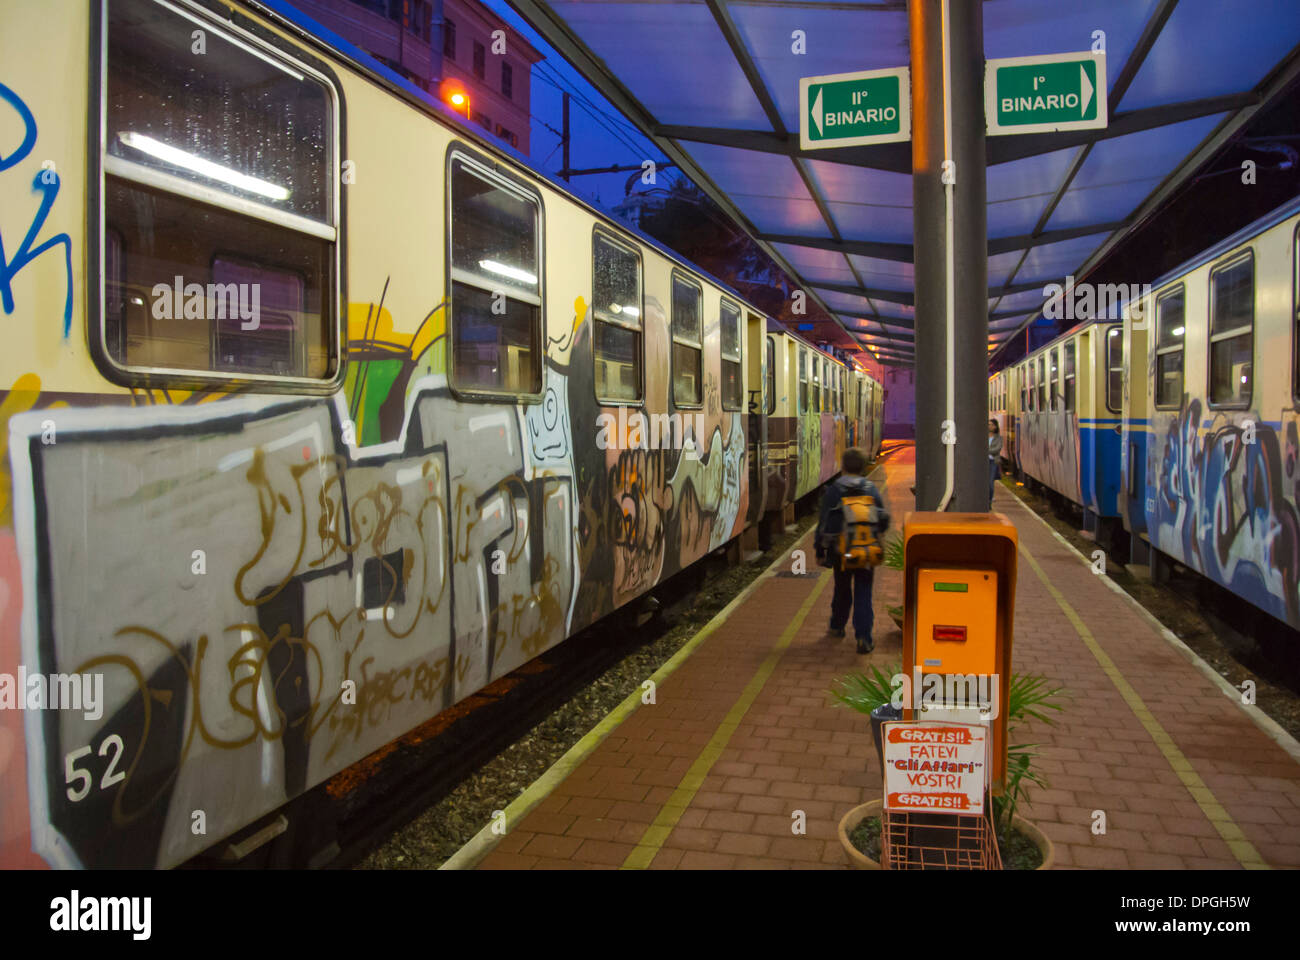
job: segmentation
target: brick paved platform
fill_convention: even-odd
[[[534,804],[478,862],[484,868],[848,868],[835,829],[849,808],[881,796],[867,717],[832,704],[827,692],[835,678],[873,663],[885,668],[901,659],[901,632],[887,616],[886,605],[902,603],[902,573],[880,568],[875,585],[875,652],[856,655],[853,640],[827,637],[831,579],[811,562],[811,537],[802,542],[814,577],[766,576],[660,685],[653,705],[638,706],[574,765],[563,763],[524,796]],[[999,488],[996,507],[1017,525],[1021,541],[1013,655],[1015,670],[1041,673],[1068,688],[1057,725],[1027,724],[1018,738],[1042,744],[1040,763],[1050,787],[1031,787],[1025,815],[1053,839],[1059,868],[1224,868],[1300,867],[1300,749],[1277,730],[1263,729],[1127,598],[1112,588],[1007,491]],[[904,447],[881,468],[897,529],[911,505],[912,448]],[[1097,809],[1106,813],[1106,833],[1090,830]],[[806,816],[806,834],[791,832],[796,810]]]

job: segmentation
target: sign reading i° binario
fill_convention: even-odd
[[[990,759],[988,729],[986,725],[949,722],[890,722],[883,725],[884,768],[884,808],[891,811],[910,812],[944,812],[958,814],[982,814]]]
[[[987,136],[1106,128],[1108,124],[1106,62],[1104,52],[1085,52],[987,60],[985,71],[985,115]]]
[[[906,67],[800,78],[800,127],[801,149],[806,150],[906,141],[910,139],[910,70]]]

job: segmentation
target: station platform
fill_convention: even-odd
[[[837,678],[875,664],[884,669],[901,660],[902,635],[885,608],[902,602],[902,572],[878,567],[875,586],[875,650],[860,657],[852,639],[828,636],[831,576],[813,563],[811,534],[798,545],[809,557],[809,576],[792,576],[789,556],[775,563],[656,674],[654,704],[632,696],[504,811],[504,836],[487,828],[446,864],[445,868],[849,868],[836,829],[846,811],[882,794],[867,716],[834,704],[828,692]],[[1047,788],[1031,786],[1021,813],[1054,841],[1056,868],[1300,868],[1300,745],[1255,708],[1105,577],[1092,575],[1088,562],[1000,485],[994,507],[1015,522],[1020,537],[1013,666],[1064,685],[1063,709],[1052,727],[1030,720],[1016,738],[1038,744]],[[898,528],[912,504],[913,449],[905,445],[876,469]],[[804,811],[806,833],[792,833],[795,811]],[[1106,832],[1091,829],[1098,810],[1105,812]]]

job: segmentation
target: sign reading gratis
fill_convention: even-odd
[[[854,146],[910,140],[910,113],[910,70],[906,66],[889,69],[800,78],[800,135],[802,150]]]
[[[1107,79],[1105,53],[1086,52],[986,60],[985,73],[985,115],[987,136],[1105,128],[1108,124],[1107,101]]]
[[[884,757],[884,809],[901,812],[946,812],[958,814],[982,814],[990,760],[988,730],[986,725],[949,722],[888,722],[883,725]]]

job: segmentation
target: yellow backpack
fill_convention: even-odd
[[[879,565],[883,559],[883,550],[876,538],[872,523],[875,518],[875,499],[867,493],[842,497],[843,526],[838,538],[838,547],[841,570],[865,569]]]

